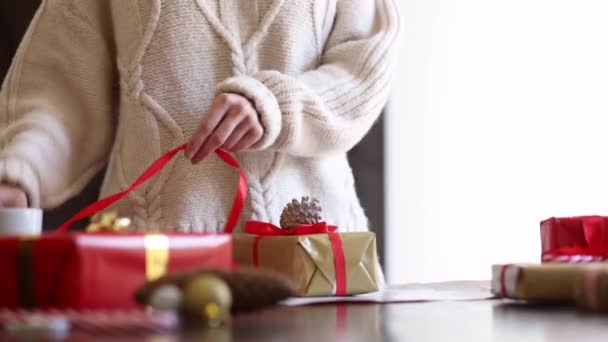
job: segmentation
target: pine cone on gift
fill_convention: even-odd
[[[301,201],[294,199],[289,203],[287,204],[282,213],[280,219],[280,224],[283,229],[289,230],[301,224],[315,224],[321,222],[322,218],[321,215],[322,209],[318,200],[314,198],[311,200],[307,197],[302,197]]]
[[[144,305],[149,304],[150,298],[154,291],[164,285],[172,285],[176,286],[182,290],[187,286],[190,281],[202,275],[211,275],[221,279],[227,284],[231,291],[233,300],[231,310],[233,313],[237,313],[250,311],[273,305],[289,297],[296,296],[295,286],[291,282],[284,277],[271,272],[252,269],[241,269],[233,271],[227,271],[207,269],[197,271],[179,272],[166,275],[156,280],[147,283],[135,293],[135,300]]]

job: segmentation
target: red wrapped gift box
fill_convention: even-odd
[[[608,260],[608,217],[598,216],[579,216],[581,217],[551,218],[541,222],[542,262],[591,262],[604,261]]]
[[[167,272],[207,267],[228,269],[233,266],[231,233],[237,223],[245,202],[247,190],[246,178],[237,161],[224,151],[217,150],[216,155],[229,165],[239,170],[239,182],[234,202],[229,214],[224,231],[229,234],[122,234],[118,233],[92,234],[88,233],[66,234],[73,222],[89,217],[102,211],[154,176],[187,146],[181,145],[156,160],[129,188],[91,204],[68,220],[53,233],[34,238],[0,237],[0,307],[21,308],[126,309],[137,306],[132,297],[135,290],[147,280],[153,279]]]
[[[175,234],[159,235],[127,234],[54,234],[44,235],[38,239],[8,238],[0,238],[0,307],[15,308],[20,307],[29,308],[118,309],[135,308],[136,304],[132,297],[135,290],[148,279],[156,277],[163,273],[194,268],[209,267],[227,269],[232,267],[232,240],[230,234]]]

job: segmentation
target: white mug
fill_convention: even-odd
[[[35,208],[0,208],[0,235],[23,236],[41,235],[42,230],[42,219],[43,213],[41,209]]]

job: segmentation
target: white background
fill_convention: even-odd
[[[547,217],[589,214],[608,214],[608,19],[608,0],[400,0],[404,27],[401,58],[393,97],[387,117],[387,274],[391,283],[464,279],[488,279],[491,263],[540,260],[539,222]]]

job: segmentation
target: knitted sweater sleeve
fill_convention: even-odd
[[[337,0],[334,24],[317,68],[298,75],[289,75],[277,71],[263,70],[252,76],[235,76],[224,81],[218,85],[217,92],[232,92],[247,96],[255,105],[265,130],[263,138],[254,148],[275,150],[299,156],[312,157],[328,154],[346,152],[359,142],[368,131],[381,112],[389,97],[392,69],[396,56],[396,44],[400,26],[399,12],[395,0]]]
[[[101,13],[97,13],[97,2],[66,0],[45,0],[39,9],[18,50],[0,93],[0,182],[19,185],[27,191],[30,207],[53,207],[78,193],[86,184],[105,164],[113,138],[114,76],[114,64],[108,39],[110,29],[102,25]],[[77,8],[83,4],[89,4],[87,9]]]

